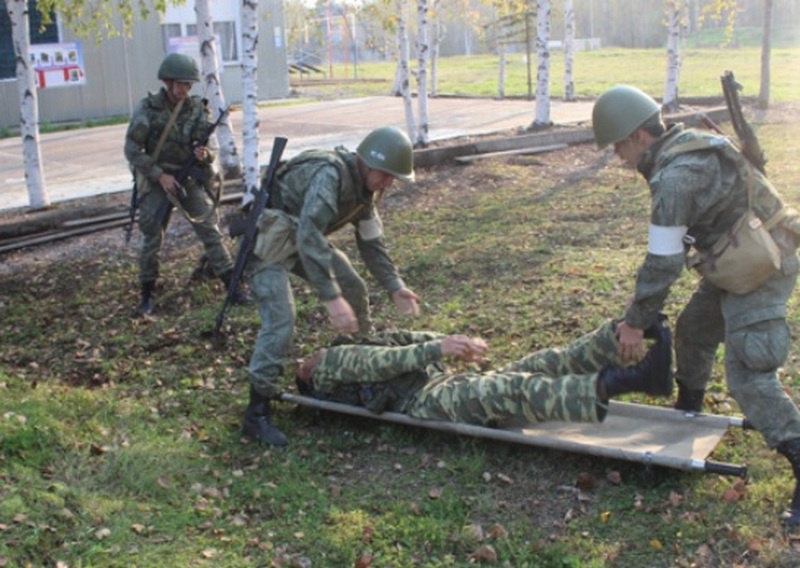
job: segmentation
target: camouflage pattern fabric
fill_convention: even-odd
[[[172,110],[167,101],[166,92],[163,88],[159,93],[147,95],[137,106],[129,124],[125,140],[124,152],[137,177],[137,186],[139,194],[139,219],[138,224],[143,236],[143,241],[139,259],[139,278],[141,282],[154,282],[160,275],[159,253],[163,242],[164,232],[159,215],[168,200],[158,181],[161,174],[174,172],[190,159],[194,142],[203,138],[210,127],[207,109],[198,96],[190,97],[184,102],[172,128],[164,143],[156,161],[153,157],[159,139],[168,123]],[[193,225],[194,230],[204,247],[211,265],[216,275],[220,276],[232,269],[233,263],[231,256],[224,244],[218,224],[218,214],[207,215],[214,205],[203,187],[189,179],[185,185],[186,194],[181,203],[191,217],[206,218],[201,222]]]
[[[800,412],[783,389],[775,373],[787,357],[791,338],[786,323],[786,303],[795,286],[798,269],[796,251],[798,231],[797,212],[790,210],[789,216],[771,232],[782,253],[782,269],[760,288],[745,296],[728,293],[703,280],[677,320],[675,329],[676,381],[690,389],[704,389],[708,384],[719,346],[724,342],[726,377],[731,393],[747,417],[762,434],[771,448],[783,441],[800,438]],[[748,169],[743,157],[727,143],[721,150],[705,150],[672,155],[669,148],[708,135],[677,125],[669,129],[641,159],[638,168],[651,185],[651,223],[663,227],[686,226],[697,247],[702,250],[711,246],[747,209],[747,189],[742,177]],[[659,256],[648,254],[637,276],[634,300],[624,319],[634,327],[644,328],[662,307],[671,287],[682,271],[685,255]],[[767,219],[783,205],[780,196],[765,177],[755,171],[753,205],[761,220]]]
[[[597,374],[605,366],[619,364],[613,321],[582,337],[564,349],[545,349],[506,366],[498,371],[447,374],[440,365],[442,336],[437,334],[404,332],[390,335],[389,341],[395,345],[346,345],[328,348],[313,375],[314,393],[321,398],[368,406],[363,400],[353,400],[354,384],[362,390],[366,385],[378,393],[387,388],[391,390],[390,401],[386,408],[405,413],[416,418],[491,425],[522,421],[529,423],[548,421],[601,422],[606,413],[597,396]]]

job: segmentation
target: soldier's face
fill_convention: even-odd
[[[625,140],[614,143],[614,153],[629,167],[635,169],[638,159],[638,154],[636,147],[632,138],[626,138]]]
[[[188,81],[169,80],[165,81],[168,97],[173,104],[188,97],[192,87],[192,82]]]
[[[392,185],[395,178],[391,175],[380,170],[370,169],[367,174],[366,179],[366,185],[369,191],[373,193],[381,192],[389,189]]]

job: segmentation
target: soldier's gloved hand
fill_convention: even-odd
[[[399,314],[406,316],[418,316],[420,312],[419,304],[420,298],[412,291],[406,288],[402,288],[392,293],[392,299]]]
[[[354,311],[350,305],[344,298],[340,296],[326,302],[326,307],[331,324],[338,333],[345,335],[350,335],[358,332],[358,322]]]

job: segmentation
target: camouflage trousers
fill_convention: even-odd
[[[162,226],[161,214],[168,202],[164,190],[156,184],[149,183],[149,189],[141,197],[139,205],[139,219],[138,223],[143,238],[139,261],[139,282],[153,282],[160,276],[159,254],[162,246],[166,228]],[[232,269],[233,265],[232,257],[223,243],[223,237],[218,225],[218,216],[216,212],[200,223],[192,224],[193,229],[204,246],[210,263],[216,275],[220,276]],[[189,215],[196,218],[205,216],[213,204],[202,188],[192,184],[187,190],[187,196],[181,202]]]
[[[296,316],[294,297],[290,281],[290,272],[307,280],[298,256],[293,255],[283,262],[272,264],[248,273],[248,282],[252,293],[258,305],[260,320],[260,327],[248,368],[249,382],[260,395],[270,398],[277,397],[282,391],[279,380],[284,370],[294,331]],[[355,311],[360,330],[370,330],[372,325],[369,307],[368,292],[366,284],[356,271],[345,254],[332,247],[333,272],[345,298]]]
[[[485,425],[524,421],[528,423],[551,421],[586,422],[600,422],[605,418],[607,407],[598,398],[597,389],[598,372],[608,365],[620,365],[614,322],[610,322],[561,349],[555,348],[540,350],[494,372],[450,374],[430,370],[430,380],[404,408],[404,412],[415,418],[450,421]]]
[[[800,438],[800,412],[779,381],[776,372],[788,356],[792,336],[786,322],[786,304],[795,287],[798,269],[798,260],[792,247],[782,258],[782,269],[762,287],[747,295],[729,294],[703,280],[677,320],[675,332],[676,380],[689,389],[705,389],[710,379],[718,348],[724,342],[726,379],[732,395],[748,419],[764,437],[767,444],[774,449],[780,442]]]

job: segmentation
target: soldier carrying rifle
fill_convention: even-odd
[[[797,247],[800,228],[797,212],[785,206],[782,199],[763,172],[763,158],[754,162],[727,138],[675,124],[665,126],[660,107],[650,96],[631,86],[619,85],[600,95],[593,108],[593,128],[599,148],[611,145],[626,165],[639,171],[649,184],[651,199],[648,252],[637,274],[634,296],[617,331],[622,358],[629,361],[641,356],[643,333],[659,312],[685,264],[697,269],[701,277],[698,287],[676,321],[675,336],[677,399],[675,409],[700,413],[718,347],[724,343],[726,380],[731,393],[752,425],[763,435],[768,445],[786,457],[792,465],[795,476],[800,481],[800,412],[777,378],[776,371],[788,357],[791,336],[786,322],[787,302],[796,284],[798,269]],[[800,483],[784,520],[790,528],[800,528]],[[743,147],[754,150],[753,141],[743,140]]]
[[[171,211],[174,205],[186,216],[204,247],[207,258],[215,274],[229,287],[235,287],[234,304],[249,302],[248,294],[231,277],[233,260],[222,239],[217,212],[218,197],[214,198],[210,189],[215,157],[206,144],[215,125],[210,122],[206,102],[198,96],[189,95],[193,84],[200,79],[196,62],[190,56],[174,53],[164,58],[157,75],[165,84],[157,93],[150,93],[140,101],[133,114],[126,135],[124,148],[125,154],[134,172],[139,212],[139,225],[143,238],[139,264],[141,300],[133,316],[145,316],[153,313],[155,285],[160,274],[159,255]]]

